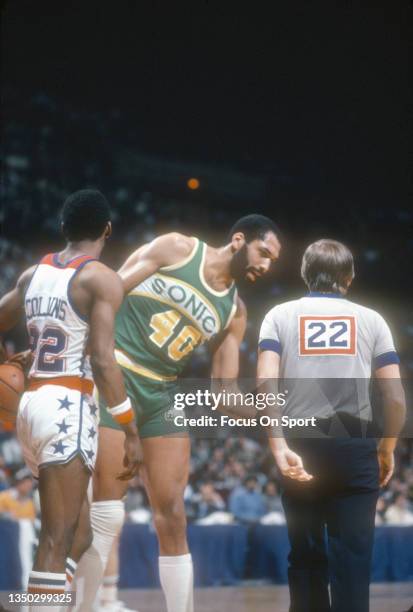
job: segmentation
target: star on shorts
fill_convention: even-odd
[[[95,416],[97,412],[98,408],[97,404],[91,403],[89,405],[91,415]]]
[[[65,446],[61,440],[56,443],[51,444],[54,448],[54,454],[61,453],[63,456],[64,452],[64,449],[68,447],[67,446],[66,444]]]
[[[87,450],[86,452],[86,456],[87,455],[89,460],[92,460],[94,456],[94,454],[95,454],[93,450]]]
[[[96,431],[93,426],[92,427],[88,429],[89,435],[88,437],[94,439],[95,436],[97,432]]]
[[[75,403],[70,401],[69,400],[67,394],[66,397],[62,400],[63,399],[58,399],[59,403],[60,401],[60,406],[58,409],[58,410],[65,409],[70,410],[70,406]]]
[[[59,433],[64,433],[66,434],[68,430],[68,428],[72,427],[72,425],[69,425],[65,423],[65,419],[62,419],[64,420],[60,423],[56,423],[59,429]]]

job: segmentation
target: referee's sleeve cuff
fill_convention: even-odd
[[[276,340],[270,339],[264,339],[259,342],[259,349],[262,351],[267,351],[267,350],[275,352],[279,354],[280,356],[282,351],[280,342]]]
[[[388,365],[396,364],[400,364],[400,360],[398,355],[396,351],[390,351],[377,356],[374,360],[374,369],[378,369]]]

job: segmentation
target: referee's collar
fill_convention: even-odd
[[[344,298],[344,296],[340,293],[326,293],[315,291],[311,291],[305,296],[308,297],[314,297],[333,298]]]

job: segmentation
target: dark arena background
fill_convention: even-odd
[[[258,332],[263,316],[273,305],[305,294],[299,271],[304,248],[315,239],[329,237],[345,242],[354,253],[356,274],[349,298],[378,310],[390,324],[401,361],[402,374],[408,389],[413,375],[413,320],[411,279],[413,260],[413,211],[409,197],[409,122],[408,45],[412,9],[408,2],[278,2],[243,6],[207,1],[189,3],[135,2],[56,2],[2,1],[2,89],[0,247],[0,296],[10,289],[21,271],[63,244],[59,231],[59,210],[68,193],[84,187],[100,188],[113,207],[113,233],[102,260],[115,269],[138,246],[169,230],[197,236],[215,246],[225,244],[231,224],[246,213],[262,213],[272,218],[282,230],[282,254],[269,278],[239,289],[248,309],[248,329],[242,348],[242,376],[255,376]],[[279,503],[278,474],[266,445],[245,437],[222,442],[197,440],[192,449],[191,475],[186,497],[190,545],[194,554],[197,612],[213,612],[231,603],[241,612],[287,611],[286,560],[288,549],[285,522]],[[395,476],[380,495],[373,566],[371,612],[401,612],[413,605],[413,444],[409,438],[399,441]],[[156,569],[156,544],[147,499],[138,477],[132,483],[126,500],[127,518],[120,544],[120,595],[130,608],[144,612],[164,610]],[[0,500],[0,590],[6,592],[22,589],[40,524],[34,483],[24,493],[34,506],[33,516],[13,517]],[[276,524],[265,525],[258,519],[237,519],[230,495],[249,473],[257,477],[256,492],[277,516]],[[23,461],[13,429],[0,424],[0,489],[4,492],[15,486]],[[10,354],[28,347],[23,324],[2,338]],[[201,349],[192,361],[188,376],[209,376],[209,353]],[[236,516],[230,525],[205,524],[215,503],[228,515]]]

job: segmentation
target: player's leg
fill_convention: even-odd
[[[86,497],[83,502],[77,527],[70,551],[66,563],[66,578],[67,582],[66,586],[66,590],[71,590],[73,581],[77,566],[77,564],[84,553],[88,550],[92,543],[93,536],[90,521],[90,505],[88,497]]]
[[[30,575],[28,591],[34,593],[63,593],[65,589],[66,575],[66,561],[77,526],[82,505],[85,498],[90,475],[83,462],[79,456],[75,456],[69,463],[61,465],[51,465],[43,467],[39,474],[39,489],[42,521],[38,547],[32,571]],[[34,611],[43,608],[36,606],[31,606],[30,610]],[[48,608],[52,610],[61,610],[59,606]]]
[[[99,428],[99,440],[93,487],[94,491],[91,507],[90,517],[93,534],[92,544],[79,561],[76,572],[76,611],[88,612],[92,609],[98,589],[101,583],[113,543],[122,526],[124,518],[124,505],[122,499],[125,495],[128,483],[117,480],[117,475],[123,471],[124,443],[124,432],[115,428],[103,426]]]
[[[193,612],[193,574],[192,559],[188,549],[186,534],[186,517],[183,497],[189,473],[190,449],[190,441],[188,437],[165,436],[142,439],[144,459],[144,478],[153,513],[154,522],[158,537],[160,553],[159,562],[160,580],[166,599],[168,612]]]
[[[42,519],[40,543],[29,585],[32,591],[46,590],[48,586],[60,589],[65,571],[66,561],[78,523],[82,505],[86,497],[87,488],[93,466],[96,449],[96,440],[91,434],[95,429],[97,418],[89,397],[76,390],[56,385],[44,385],[34,392],[25,392],[20,403],[17,420],[17,432],[26,462],[35,476],[39,478],[39,485]]]
[[[118,586],[119,574],[119,534],[113,542],[108,561],[105,571],[102,584],[99,593],[97,609],[101,612],[133,612],[133,610],[125,606],[123,602],[119,600]]]

